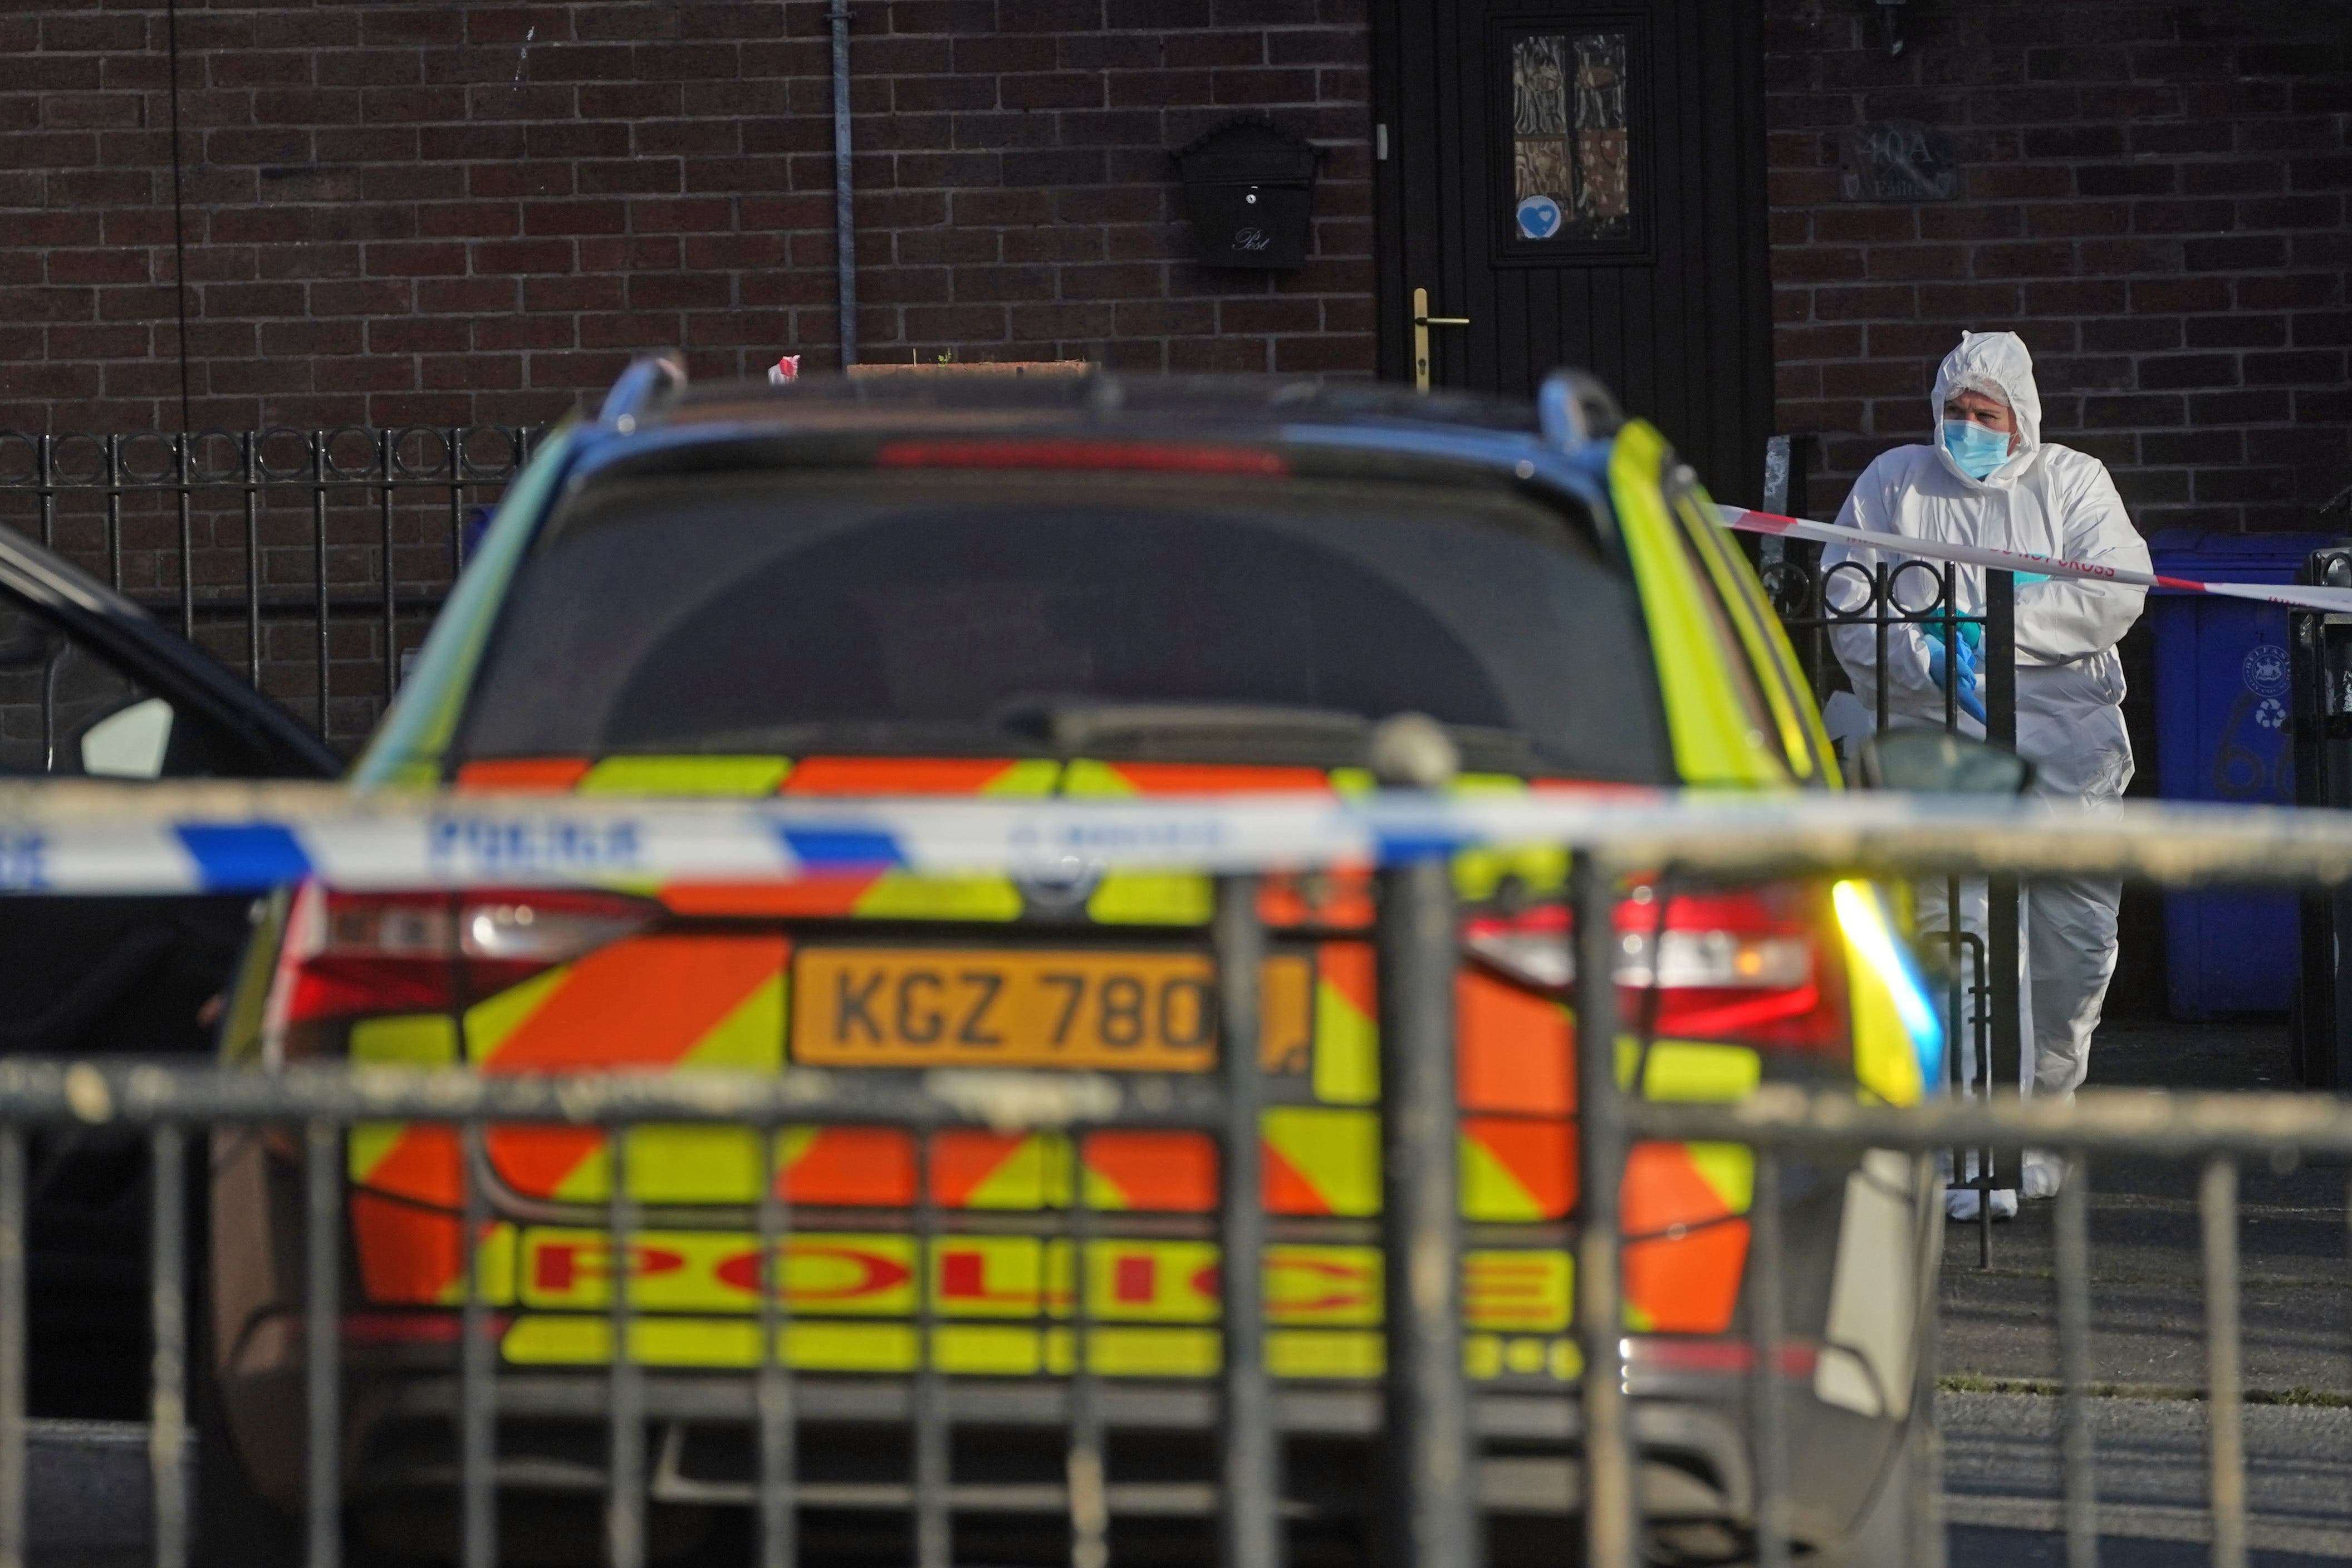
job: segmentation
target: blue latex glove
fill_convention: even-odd
[[[2013,587],[2021,588],[2030,584],[2052,581],[2051,574],[2019,572],[2013,574]]]
[[[1948,641],[1940,631],[1931,636],[1928,646],[1928,667],[1931,681],[1940,689],[1950,689],[1954,674],[1958,679],[1958,703],[1959,710],[1981,722],[1988,721],[1982,697],[1982,679],[1977,649],[1965,635]],[[1974,627],[1959,627],[1963,633]]]
[[[1983,652],[1985,648],[1985,623],[1981,621],[1927,621],[1922,627],[1935,642],[1948,642],[1958,634],[1961,640],[1961,655],[1973,666],[1983,666]]]

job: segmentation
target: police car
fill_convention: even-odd
[[[1364,790],[1376,723],[1410,711],[1444,727],[1466,792],[1838,788],[1811,696],[1751,571],[1663,437],[1581,376],[1555,376],[1535,406],[1297,381],[934,380],[689,387],[675,364],[649,361],[541,447],[509,494],[356,776],[357,788],[681,795],[1124,797]],[[907,1378],[924,1367],[964,1387],[1048,1388],[1073,1364],[1072,1294],[1087,1292],[1087,1363],[1109,1388],[1112,1530],[1202,1531],[1214,1445],[1199,1393],[1217,1368],[1216,1158],[1199,1135],[1113,1129],[1066,1136],[807,1124],[763,1153],[745,1131],[643,1128],[624,1161],[646,1227],[620,1258],[606,1233],[612,1153],[594,1129],[493,1129],[477,1173],[491,1200],[479,1281],[498,1331],[500,1482],[508,1522],[594,1511],[614,1275],[626,1271],[647,1395],[653,1498],[681,1543],[751,1500],[746,1371],[759,1357],[758,1173],[772,1161],[793,1214],[782,1259],[807,1551],[905,1556]],[[270,906],[229,1009],[226,1061],[258,1071],[314,1060],[508,1073],[930,1068],[1206,1071],[1216,1060],[1206,877],[1181,872],[1024,879],[887,871],[793,884],[380,896],[303,884]],[[1497,851],[1457,860],[1465,1350],[1481,1404],[1489,1533],[1498,1558],[1552,1555],[1570,1527],[1575,1100],[1562,855]],[[1938,1041],[1876,892],[1851,884],[1636,890],[1622,912],[1626,1081],[1653,1098],[1734,1100],[1765,1079],[1833,1081],[1902,1104],[1937,1078]],[[1379,1376],[1377,984],[1369,878],[1339,871],[1268,882],[1262,1016],[1268,1356],[1287,1387],[1360,1395]],[[1789,1171],[1790,1432],[1802,1452],[1793,1522],[1805,1545],[1867,1562],[1904,1526],[1896,1459],[1916,1435],[1912,1342],[1931,1267],[1929,1207],[1906,1160]],[[1758,1489],[1744,1415],[1750,1157],[1734,1147],[1646,1144],[1625,1176],[1627,1331],[1647,1513],[1661,1547],[1699,1560],[1742,1551]],[[347,1496],[362,1527],[395,1539],[451,1508],[463,1164],[450,1128],[363,1126],[348,1139]],[[260,1536],[300,1498],[299,1148],[261,1131],[215,1148],[213,1318],[210,1515]],[[951,1461],[959,1557],[1064,1560],[1061,1416],[1011,1398],[960,1415]],[[1296,1531],[1368,1553],[1365,1401],[1286,1403],[1287,1510]],[[1058,1237],[1073,1202],[1090,1215],[1083,1258]],[[908,1234],[925,1202],[945,1218],[928,1247]]]

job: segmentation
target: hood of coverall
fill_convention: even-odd
[[[2012,331],[1963,332],[1962,341],[1941,363],[1932,395],[1932,417],[1940,423],[1946,403],[1957,392],[1974,390],[1998,397],[2013,410],[2021,440],[2017,450],[1983,482],[1966,476],[1943,447],[1939,430],[1932,442],[1945,468],[1965,484],[2006,487],[2030,468],[2040,447],[2042,410],[2029,352],[2021,339]]]

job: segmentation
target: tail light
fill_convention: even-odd
[[[294,894],[265,1015],[264,1052],[272,1062],[336,1053],[349,1021],[372,1015],[450,1012],[647,927],[664,913],[657,902],[578,889],[447,893],[351,893],[310,880]]]
[[[1847,1039],[1846,1007],[1830,939],[1830,911],[1819,894],[1801,887],[1779,887],[1667,895],[1643,889],[1617,906],[1614,971],[1622,1016],[1663,1036],[1819,1050],[1843,1047]],[[1575,985],[1571,912],[1561,905],[1540,905],[1515,916],[1475,919],[1465,929],[1467,953],[1527,987],[1566,996]]]

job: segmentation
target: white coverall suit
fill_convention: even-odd
[[[1937,419],[1954,393],[1974,389],[1996,396],[2015,413],[2018,447],[1982,482],[1966,475],[1940,442],[1885,452],[1861,476],[1837,518],[1839,524],[1907,537],[1980,545],[2148,572],[2149,556],[2101,461],[2040,439],[2041,406],[2026,345],[2012,332],[1968,333],[1940,366],[1932,398]],[[2035,765],[2037,795],[2096,803],[2119,800],[2135,770],[2120,708],[2126,689],[2116,645],[2141,612],[2142,588],[2061,577],[2019,584],[2014,595],[2018,752]],[[2037,879],[2027,890],[2021,950],[2026,959],[2023,1086],[2029,1092],[2070,1096],[2087,1076],[2089,1047],[2116,962],[2119,882],[2086,879]],[[1891,723],[1943,725],[1946,697],[1930,677],[1928,635],[1918,626],[1889,628],[1887,692]],[[1862,703],[1874,711],[1877,679],[1874,629],[1863,625],[1832,632],[1832,644]],[[1958,613],[1983,613],[1983,571],[1957,568]],[[1895,589],[1901,604],[1916,610],[1932,602],[1935,580],[1915,567]],[[1831,599],[1851,612],[1863,606],[1868,591],[1847,572],[1830,577]],[[2036,1154],[2023,1171],[2027,1196],[2055,1191],[2056,1166]],[[1879,552],[1832,545],[1824,550],[1822,570],[1851,559],[1867,572]],[[1944,898],[1940,880],[1922,889],[1922,926],[1935,923]],[[1982,884],[1976,885],[1970,926],[1983,932]],[[1961,728],[1981,737],[1983,725],[1962,714]],[[1904,558],[1887,551],[1890,570]]]

